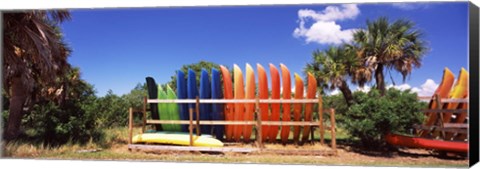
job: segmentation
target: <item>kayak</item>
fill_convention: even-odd
[[[211,98],[214,99],[219,99],[223,98],[221,89],[220,76],[220,72],[216,69],[212,69],[211,90]],[[225,120],[224,115],[223,105],[222,103],[219,103],[215,104],[211,104],[211,109],[212,111],[211,116],[212,120],[220,121],[224,121]],[[215,135],[217,139],[222,140],[223,140],[223,136],[225,131],[224,125],[214,125],[213,127],[212,125],[214,135]]]
[[[196,99],[198,96],[198,90],[196,80],[196,75],[194,71],[190,69],[188,70],[187,85],[187,97],[190,99]],[[194,111],[193,115],[193,119],[191,120],[197,120],[196,114],[195,111],[196,107],[195,103],[190,103],[188,107],[189,109],[193,109]],[[196,129],[192,130],[195,132],[196,132]]]
[[[255,99],[255,80],[253,68],[247,63],[246,66],[246,81],[245,98],[248,99]],[[255,103],[245,103],[245,121],[253,121],[254,119]],[[245,125],[243,134],[243,138],[245,142],[249,142],[252,132],[253,126],[251,125]]]
[[[304,86],[302,78],[296,73],[294,73],[295,83],[295,89],[294,98],[297,99],[303,99],[304,91]],[[301,121],[302,113],[303,103],[296,103],[292,106],[294,107],[293,111],[294,115],[294,121],[298,121],[297,122]],[[293,135],[294,142],[298,142],[300,137],[300,126],[294,126]]]
[[[151,99],[157,99],[158,97],[158,89],[157,85],[152,77],[146,77],[146,81],[148,94],[148,98]],[[160,120],[160,118],[158,110],[158,104],[156,103],[150,103],[150,108],[151,116],[153,120]],[[156,132],[157,131],[161,131],[162,129],[162,125],[158,124],[154,124]]]
[[[222,74],[223,81],[224,95],[224,99],[233,99],[233,93],[232,78],[231,78],[229,70],[225,67],[224,66],[220,66],[220,67]],[[234,104],[232,103],[226,103],[224,107],[225,117],[226,121],[233,121],[234,119]],[[229,141],[234,138],[233,137],[233,128],[235,128],[231,125],[225,125],[225,136],[227,141]]]
[[[451,152],[456,152],[467,153],[469,148],[469,146],[467,142],[452,141],[448,141],[431,139],[422,138],[406,136],[402,135],[392,134],[390,133],[385,136],[386,142],[392,145],[410,147],[415,148],[419,148],[432,149]]]
[[[280,78],[278,70],[273,64],[269,64],[270,71],[271,77],[271,99],[280,99]],[[280,121],[280,103],[272,103],[271,106],[271,118],[270,116],[271,121]],[[269,141],[272,142],[276,141],[279,130],[279,126],[277,125],[271,125],[268,131],[269,131]]]
[[[433,95],[428,107],[430,109],[435,109],[438,107],[436,101],[434,100],[435,94],[438,94],[441,99],[445,99],[448,98],[450,90],[451,90],[454,80],[454,74],[447,68],[445,68],[442,80],[440,84],[437,88],[434,95]],[[426,126],[432,126],[435,122],[437,119],[437,113],[428,113],[427,116],[426,120],[424,124]],[[417,134],[421,137],[425,137],[429,134],[428,131],[422,130]]]
[[[190,144],[190,136],[187,134],[179,133],[181,134],[173,133],[142,133],[144,134],[139,134],[134,136],[132,139],[132,143],[136,144],[139,143],[145,143],[149,144],[153,143],[162,144],[169,144],[176,145],[189,146]],[[223,143],[220,141],[214,138],[206,136],[193,136],[193,146],[208,147],[223,147]]]
[[[167,104],[158,104],[158,108],[160,119],[166,120],[170,120],[170,114],[167,109]],[[167,99],[167,95],[166,93],[161,86],[162,85],[158,85],[158,99],[164,100]],[[166,131],[173,131],[173,125],[171,124],[162,124],[162,128]]]
[[[291,98],[291,86],[290,73],[288,69],[285,65],[281,64],[280,65],[280,66],[282,74],[282,91],[283,89],[282,98],[286,100],[292,99]],[[283,108],[282,121],[286,121],[284,122],[290,121],[291,117],[290,108],[290,103],[283,103]],[[281,135],[282,144],[283,143],[287,143],[290,132],[290,126],[282,126]]]
[[[244,99],[245,97],[244,89],[243,78],[242,72],[238,65],[234,64],[234,98],[237,99]],[[242,103],[235,103],[234,110],[235,108],[234,116],[234,120],[237,121],[243,121],[244,119],[244,104]],[[240,141],[241,135],[242,137],[244,125],[234,125],[234,138],[236,142]]]
[[[179,112],[178,109],[178,105],[175,103],[167,103],[166,106],[166,110],[169,115],[169,120],[180,120]],[[166,89],[167,99],[177,99],[177,97],[175,93],[170,87],[169,85],[165,85],[167,86]],[[181,127],[180,124],[172,124],[172,130],[170,131],[181,131]]]
[[[199,96],[200,94],[200,99],[211,99],[211,88],[209,76],[208,72],[204,69],[201,70],[200,83],[200,91]],[[209,103],[201,103],[199,108],[200,110],[200,120],[211,120],[211,111],[212,113],[211,104]],[[204,134],[211,134],[211,126],[209,125],[200,125],[201,133]]]
[[[176,82],[177,86],[176,90],[178,99],[187,99],[187,86],[184,72],[182,71],[177,71],[177,80]],[[182,120],[189,120],[189,115],[188,104],[184,104],[180,103],[178,105],[178,109],[181,121]],[[184,132],[188,132],[188,125],[181,125],[181,131]]]
[[[307,73],[308,79],[307,94],[306,98],[309,99],[314,99],[316,94],[317,82],[314,76],[309,72]],[[312,114],[314,103],[306,103],[305,108],[305,114],[304,121],[306,121],[310,122],[314,119],[312,119]],[[304,128],[302,136],[302,141],[304,142],[308,140],[310,133],[310,126],[304,126]]]
[[[258,78],[258,95],[259,99],[268,99],[269,95],[268,86],[267,75],[263,67],[259,64],[257,64]],[[259,104],[261,120],[264,121],[269,121],[269,107],[268,103],[263,103]],[[269,133],[269,129],[270,127],[266,125],[261,125],[262,131],[262,141],[266,141],[268,137]]]
[[[468,81],[469,73],[463,68],[462,68],[459,75],[454,87],[450,93],[449,96],[450,99],[460,99],[467,98],[468,96]],[[443,122],[448,124],[451,120],[453,113],[449,112],[445,112],[447,113],[443,113]],[[459,109],[458,108],[460,104],[458,103],[447,103],[446,105],[446,109],[451,110]],[[465,119],[467,114],[466,113],[457,114],[459,115],[457,119],[457,120],[461,121],[462,124]],[[446,133],[446,135],[445,139],[450,139],[453,135],[453,133]]]

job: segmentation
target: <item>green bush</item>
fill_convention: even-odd
[[[67,99],[61,101],[42,98],[37,101],[32,107],[30,111],[27,111],[22,121],[22,127],[24,132],[23,136],[27,141],[32,142],[43,143],[49,145],[60,145],[68,142],[84,144],[88,142],[91,138],[94,142],[102,139],[103,135],[102,131],[98,128],[95,120],[98,115],[93,106],[92,106],[96,99],[94,92],[93,87],[84,81],[79,81],[79,83],[71,86],[68,91]]]
[[[323,99],[323,108],[325,109],[330,108],[334,108],[336,113],[335,116],[336,123],[337,127],[344,128],[345,120],[345,113],[348,109],[348,107],[344,98],[342,94],[336,94],[338,95],[324,96]],[[328,114],[324,114],[324,116],[329,118],[329,116]]]
[[[98,114],[97,123],[100,128],[104,128],[122,126],[127,126],[128,120],[128,106],[125,100],[124,100],[120,97],[116,95],[110,90],[109,90],[105,96],[97,99],[94,106],[96,110],[95,110]]]
[[[420,111],[426,107],[425,103],[418,101],[416,93],[413,93],[408,90],[402,91],[393,88],[389,88],[385,95],[386,96],[381,96],[379,91],[374,89],[367,93],[359,92],[354,93],[355,104],[350,107],[344,114],[343,124],[351,136],[360,139],[363,146],[370,148],[381,148],[386,145],[383,137],[386,133],[391,132],[408,134],[413,124],[420,124],[423,120],[423,113]]]

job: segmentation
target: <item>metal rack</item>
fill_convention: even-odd
[[[255,99],[199,99],[198,97],[195,99],[170,99],[166,100],[162,99],[148,99],[144,97],[143,109],[139,111],[134,111],[131,107],[129,110],[129,135],[128,146],[129,150],[135,149],[139,150],[156,151],[166,150],[173,151],[194,151],[217,152],[238,152],[242,153],[261,152],[270,152],[279,154],[330,155],[336,155],[337,153],[335,125],[335,109],[323,109],[322,104],[322,98],[314,99],[259,99],[258,97]],[[311,150],[307,151],[291,150],[278,150],[265,148],[264,144],[261,137],[262,133],[262,125],[295,126],[302,126],[319,127],[320,141],[321,145],[325,144],[324,139],[325,130],[330,130],[331,138],[331,151],[325,151]],[[193,147],[193,129],[195,128],[199,129],[200,125],[256,125],[256,148],[219,147]],[[190,146],[170,146],[150,145],[132,144],[133,124],[133,113],[137,113],[135,112],[142,113],[143,118],[142,129],[142,133],[145,132],[145,126],[149,124],[188,124],[189,126]],[[319,120],[314,122],[312,118],[310,121],[262,121],[259,106],[262,103],[303,103],[318,104]],[[231,121],[205,120],[193,119],[193,113],[195,113],[198,118],[200,113],[199,106],[202,103],[255,103],[255,121]],[[146,120],[147,104],[156,103],[162,104],[165,103],[184,103],[195,104],[195,108],[189,108],[189,120]],[[326,113],[330,114],[330,126],[325,126],[323,120],[323,114]],[[196,130],[196,135],[200,137],[200,130]],[[312,139],[313,141],[313,130],[311,130]]]

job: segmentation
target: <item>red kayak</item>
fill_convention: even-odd
[[[401,146],[419,148],[432,149],[453,152],[460,152],[467,153],[468,151],[468,143],[466,142],[452,141],[447,141],[430,139],[414,137],[400,135],[394,134],[387,134],[385,137],[387,143],[394,145]]]

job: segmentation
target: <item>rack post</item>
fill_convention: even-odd
[[[331,142],[333,150],[336,154],[337,151],[336,143],[336,139],[335,122],[335,111],[332,107],[330,110],[331,130],[330,128],[331,132]]]
[[[261,117],[259,105],[259,99],[260,98],[256,97],[255,108],[255,113],[257,117],[257,124],[256,122],[257,133],[256,140],[257,138],[257,143],[260,149],[263,149],[264,147],[262,137],[262,132],[261,121]]]
[[[132,138],[133,122],[133,110],[130,106],[129,111],[129,135],[128,144],[131,144],[132,142]]]
[[[440,99],[441,99],[439,95],[440,94],[435,94],[435,100],[437,104],[437,110],[442,110],[442,106],[443,107]],[[443,113],[439,112],[440,118],[436,120],[439,121],[440,124],[439,124],[442,129],[444,128],[444,122]],[[444,140],[446,135],[445,133],[446,132],[442,130],[441,132],[441,136]],[[435,134],[434,134],[435,136],[437,135]]]
[[[144,102],[143,106],[142,115],[143,116],[142,119],[143,119],[142,132],[143,133],[145,132],[146,124],[146,113],[147,107],[146,109],[147,102],[147,98],[148,97],[144,96]]]
[[[190,146],[193,146],[193,119],[192,121],[193,117],[193,110],[191,107],[189,110],[189,136]]]
[[[323,111],[322,98],[320,93],[318,101],[318,107],[319,123],[319,127],[320,139],[320,143],[323,144],[324,144],[324,134],[323,117]],[[313,138],[312,139],[313,141]]]
[[[200,134],[200,123],[199,125],[200,121],[199,123],[200,117],[199,102],[199,98],[197,95],[196,100],[196,108],[195,106],[196,110],[196,132],[197,136],[200,136],[201,132]]]

